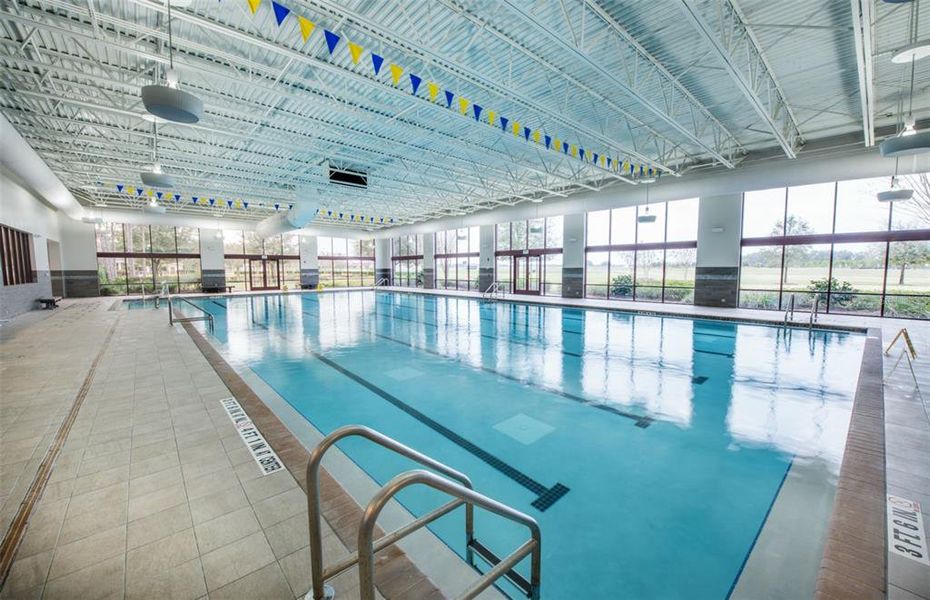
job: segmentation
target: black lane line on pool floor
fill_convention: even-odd
[[[448,439],[520,485],[538,496],[531,502],[532,506],[542,512],[550,507],[571,489],[559,482],[550,488],[537,481],[434,420],[405,403],[400,399],[358,375],[319,353],[307,348],[308,352],[323,363],[349,378]],[[270,332],[269,326],[257,322],[253,317],[252,323]]]

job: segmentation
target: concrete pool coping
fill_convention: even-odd
[[[816,598],[826,600],[856,597],[885,598],[888,579],[885,519],[886,481],[885,456],[882,328],[838,323],[831,319],[814,325],[813,329],[865,334],[865,341],[840,474],[817,583]],[[772,326],[784,326],[783,320],[770,311],[750,311],[769,314],[732,315],[733,309],[719,309],[681,305],[659,305],[643,303],[642,307],[608,301],[599,301],[507,295],[502,301],[540,306],[565,307],[668,317],[717,320]],[[385,291],[473,299],[480,299],[479,293],[386,286],[315,291],[305,290],[189,295],[189,297],[237,297],[356,291]],[[807,324],[794,322],[790,327],[808,329]],[[200,335],[193,327],[185,323],[185,328]],[[724,310],[731,314],[719,314]]]

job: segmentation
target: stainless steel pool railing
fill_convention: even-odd
[[[812,299],[812,303],[810,313],[808,326],[812,329],[813,325],[817,322],[819,311],[819,306],[821,294],[819,293],[815,293]]]
[[[503,289],[500,282],[494,281],[482,294],[482,298],[487,300],[492,299],[503,296]]]
[[[787,326],[790,321],[794,319],[795,305],[795,294],[790,294],[788,301],[788,307],[785,313],[784,321],[784,325]]]
[[[505,577],[525,591],[532,600],[538,600],[540,584],[541,541],[539,527],[533,518],[474,491],[471,480],[464,474],[379,432],[365,426],[349,425],[340,428],[327,435],[311,452],[306,472],[311,570],[311,587],[304,600],[332,600],[335,596],[335,589],[324,583],[358,564],[360,579],[360,592],[362,600],[373,600],[375,596],[373,574],[374,554],[463,505],[465,509],[466,559],[473,566],[474,549],[478,551],[493,567],[468,589],[461,598],[473,598],[501,577]],[[322,537],[322,515],[320,503],[319,469],[325,453],[340,440],[353,436],[361,437],[442,474],[445,478],[425,470],[414,470],[397,476],[380,489],[367,506],[359,530],[359,550],[325,568],[323,564]],[[377,519],[384,506],[401,490],[413,484],[426,485],[450,495],[454,499],[421,517],[375,540],[372,536]],[[474,505],[527,526],[532,532],[531,539],[502,561],[490,556],[474,535]],[[512,568],[528,554],[532,554],[531,579],[528,583]]]
[[[382,277],[375,283],[375,287],[379,287],[386,286],[390,283],[389,282],[388,278]]]
[[[176,322],[182,323],[187,322],[206,321],[211,332],[214,330],[214,316],[201,307],[195,304],[186,298],[181,297],[173,298],[169,295],[167,299],[168,303],[169,324],[172,325]],[[186,317],[175,316],[173,309],[173,302],[180,301],[193,307],[202,313],[202,316]]]

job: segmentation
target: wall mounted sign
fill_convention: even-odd
[[[227,398],[220,401],[256,462],[259,466],[263,475],[267,475],[284,469],[283,464],[237,401],[233,398]]]

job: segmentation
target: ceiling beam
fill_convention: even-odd
[[[872,12],[872,0],[850,0],[854,33],[857,69],[858,73],[859,95],[862,120],[863,139],[866,147],[872,147],[875,143],[875,127],[874,120],[875,110],[873,61]]]

